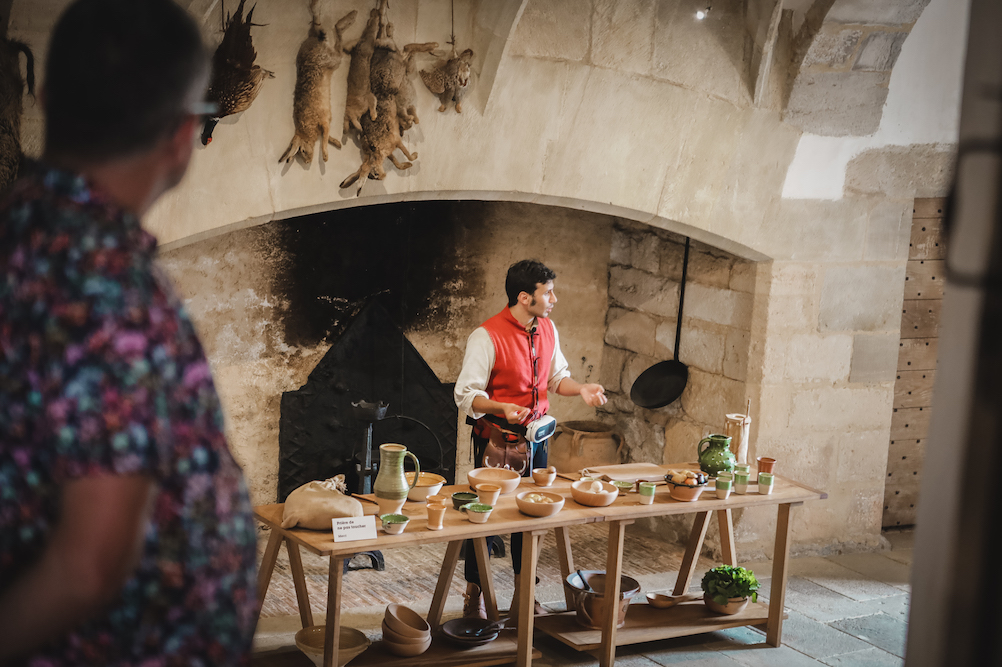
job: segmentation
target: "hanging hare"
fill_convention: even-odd
[[[448,60],[441,63],[433,70],[420,70],[421,77],[427,88],[439,97],[441,104],[438,110],[444,112],[450,102],[455,102],[456,113],[462,113],[462,100],[465,95],[470,83],[471,62],[474,54],[470,48],[465,50],[457,56],[454,45],[452,54]]]

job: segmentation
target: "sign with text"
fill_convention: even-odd
[[[371,539],[375,539],[377,537],[375,525],[375,515],[367,515],[369,516],[337,518],[332,519],[333,527],[333,538],[335,542],[344,542]]]

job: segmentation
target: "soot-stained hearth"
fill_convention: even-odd
[[[284,393],[282,397],[279,436],[279,501],[283,502],[290,492],[304,483],[343,473],[352,492],[360,491],[354,472],[356,462],[364,461],[366,424],[355,416],[352,404],[362,401],[388,403],[387,419],[373,423],[372,447],[388,442],[403,443],[421,462],[422,469],[441,474],[453,483],[456,453],[456,407],[452,397],[454,384],[441,382],[381,303],[385,296],[370,300],[350,318],[324,357],[311,373],[306,384],[298,390]],[[378,453],[373,453],[373,460],[378,464]]]
[[[300,217],[280,222],[279,241],[290,264],[276,285],[276,291],[287,299],[289,306],[284,317],[285,341],[293,346],[309,346],[336,336],[360,302],[375,294],[380,294],[382,303],[405,330],[422,323],[431,316],[429,303],[442,292],[443,285],[461,283],[457,249],[462,247],[461,202],[413,202],[351,208]]]

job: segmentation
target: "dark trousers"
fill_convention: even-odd
[[[467,582],[480,584],[480,576],[473,541],[467,540],[465,546],[466,555],[464,573]],[[523,477],[530,477],[533,468],[547,468],[549,439],[533,446],[532,458]],[[513,570],[516,575],[520,574],[522,561],[522,546],[523,542],[522,533],[512,533],[511,538],[511,550]],[[479,465],[482,461],[488,440],[473,435],[474,462]],[[490,538],[483,538],[487,541],[488,549],[490,555]]]

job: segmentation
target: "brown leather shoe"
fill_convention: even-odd
[[[483,593],[478,584],[468,583],[466,593],[464,593],[464,603],[463,618],[477,618],[487,620],[487,614]]]

